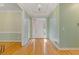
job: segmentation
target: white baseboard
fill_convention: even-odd
[[[79,48],[60,48],[60,50],[79,50]]]

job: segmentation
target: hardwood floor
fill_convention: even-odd
[[[50,41],[45,39],[46,40],[42,39],[37,40],[39,39],[31,39],[28,44],[28,46],[26,46],[22,47],[20,42],[0,42],[0,47],[1,45],[5,46],[5,50],[2,54],[1,52],[1,55],[45,55],[43,54],[50,55],[79,55],[79,50],[60,50],[56,49],[56,48]]]

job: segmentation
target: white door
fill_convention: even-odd
[[[32,38],[47,38],[47,20],[44,18],[36,18],[32,19]]]

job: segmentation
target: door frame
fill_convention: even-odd
[[[48,24],[49,24],[48,19],[44,17],[41,17],[41,18],[45,18],[46,19],[47,27],[46,27],[47,29],[46,28],[47,38],[45,38],[45,39],[48,39],[49,38],[49,34],[48,33],[49,33],[49,25]],[[32,20],[33,18],[30,19],[30,39],[32,39],[32,32],[33,32],[33,29],[32,29]],[[36,17],[36,18],[40,18],[40,17]],[[33,38],[34,39],[34,38]],[[43,38],[44,39],[44,38]]]

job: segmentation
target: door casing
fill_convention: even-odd
[[[47,21],[49,21],[45,18],[32,18],[30,21],[31,25],[30,23],[30,38],[48,38],[48,22]],[[33,19],[35,21],[36,20],[40,20],[38,19],[45,20],[46,22],[46,37],[33,37]],[[39,22],[39,24],[40,24],[40,23]],[[39,28],[39,27],[38,26],[38,28]]]

